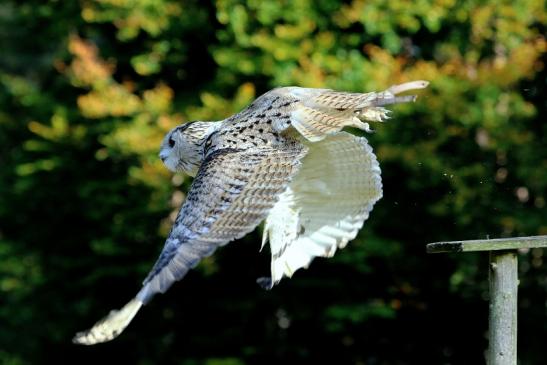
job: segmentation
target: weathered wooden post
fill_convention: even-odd
[[[443,242],[432,243],[427,245],[427,253],[490,251],[489,273],[490,289],[489,323],[489,346],[487,360],[487,365],[517,365],[517,304],[518,270],[517,250],[523,248],[547,247],[547,236],[534,236],[530,237]]]

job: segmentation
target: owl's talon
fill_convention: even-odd
[[[262,289],[267,290],[271,290],[273,286],[273,285],[271,277],[259,277],[261,278],[257,278],[256,282]]]

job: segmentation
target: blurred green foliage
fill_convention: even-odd
[[[490,1],[312,0],[227,0],[207,1],[143,0],[24,1],[4,0],[0,8],[0,364],[89,363],[220,365],[284,363],[387,364],[446,364],[481,363],[487,342],[486,258],[478,254],[425,256],[427,241],[547,234],[547,200],[546,47],[546,3],[540,0]],[[159,251],[190,181],[186,176],[169,174],[157,157],[159,143],[166,130],[186,121],[220,119],[240,110],[257,96],[275,86],[294,85],[366,92],[413,79],[432,81],[415,104],[396,106],[393,120],[368,137],[382,165],[385,193],[358,238],[332,260],[316,260],[309,268],[266,293],[253,282],[268,272],[268,254],[258,254],[259,231],[219,251],[168,293],[155,299],[117,341],[88,349],[69,344],[71,336],[132,296]],[[521,251],[520,356],[522,365],[544,363],[544,344],[547,333],[547,272],[542,250]]]

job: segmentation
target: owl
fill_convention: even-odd
[[[194,177],[190,189],[156,262],[136,296],[119,310],[113,311],[90,329],[79,333],[72,339],[75,343],[88,345],[112,340],[123,331],[143,305],[148,303],[157,293],[164,293],[174,282],[183,278],[187,272],[219,247],[244,236],[264,221],[262,247],[269,241],[271,256],[271,277],[257,279],[260,286],[270,289],[284,277],[291,277],[299,268],[307,268],[314,257],[330,257],[355,237],[377,201],[383,196],[379,164],[366,139],[344,131],[343,127],[355,127],[371,133],[369,122],[381,122],[390,118],[386,105],[415,101],[416,95],[399,96],[405,91],[423,89],[429,84],[425,81],[414,81],[393,86],[382,92],[352,93],[321,89],[290,87],[276,88],[262,95],[241,112],[221,121],[202,121],[188,122],[173,129],[164,137],[159,156],[169,170],[176,172],[182,171]]]

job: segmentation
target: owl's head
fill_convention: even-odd
[[[203,151],[204,143],[211,132],[215,130],[217,123],[211,122],[206,122],[197,121],[193,122],[189,122],[174,128],[165,136],[161,145],[159,156],[169,170],[175,172],[182,171],[194,177],[203,159]]]

